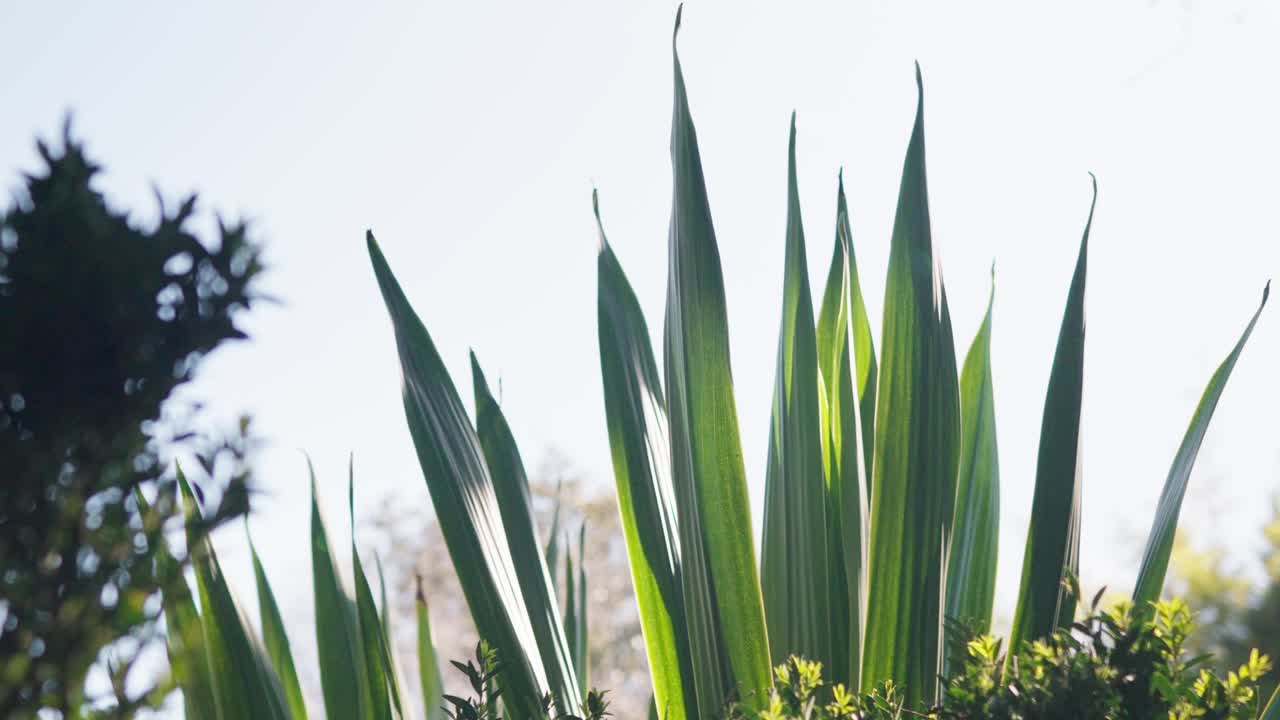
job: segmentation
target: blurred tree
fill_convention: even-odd
[[[578,531],[586,523],[585,559],[588,588],[589,685],[607,689],[611,706],[619,717],[643,717],[652,691],[621,522],[612,485],[594,482],[580,474],[562,454],[550,452],[531,475],[530,485],[538,524],[545,542],[554,524],[558,524],[563,541],[558,552],[572,552],[577,566]],[[385,498],[371,524],[376,531],[375,545],[391,550],[380,555],[387,573],[389,600],[395,614],[396,644],[403,668],[416,668],[414,624],[415,602],[415,576],[420,576],[430,609],[433,637],[440,660],[465,660],[473,655],[478,638],[439,527],[429,512],[398,497]],[[446,692],[466,697],[468,690],[465,677],[446,665],[444,675]],[[553,574],[564,610],[564,579],[562,570]],[[561,505],[558,521],[554,518],[557,497]],[[412,683],[417,673],[409,672],[403,675]]]
[[[1234,670],[1248,660],[1250,649],[1255,648],[1275,659],[1280,659],[1280,494],[1272,499],[1272,516],[1264,527],[1259,557],[1262,567],[1261,580],[1244,568],[1228,566],[1228,553],[1222,548],[1214,545],[1202,550],[1195,548],[1188,536],[1180,531],[1175,540],[1169,588],[1170,594],[1181,595],[1197,614],[1198,631],[1190,638],[1188,645],[1194,654],[1211,653],[1222,670]],[[1269,697],[1280,679],[1274,673],[1261,684],[1261,697]]]
[[[0,717],[128,716],[163,693],[155,684],[155,664],[140,673],[130,672],[160,633],[160,591],[170,582],[182,582],[181,569],[166,572],[153,561],[163,533],[176,517],[172,473],[165,472],[173,457],[190,456],[189,477],[222,488],[220,501],[201,529],[207,530],[246,511],[247,501],[245,456],[249,446],[248,423],[216,440],[194,433],[199,406],[176,407],[166,401],[193,376],[202,358],[225,341],[244,337],[233,321],[257,297],[251,286],[260,269],[259,252],[243,225],[221,226],[218,245],[210,248],[186,228],[196,209],[193,195],[170,213],[160,201],[160,218],[152,229],[138,228],[125,213],[111,209],[93,185],[99,170],[72,136],[69,121],[59,150],[37,142],[43,172],[24,176],[24,186],[0,217]],[[154,498],[144,515],[137,501],[137,491]]]

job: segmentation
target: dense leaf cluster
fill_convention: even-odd
[[[1268,658],[1254,651],[1246,663],[1223,678],[1207,667],[1208,656],[1189,657],[1185,645],[1194,626],[1190,609],[1179,599],[1136,610],[1126,602],[1109,611],[1098,611],[1096,597],[1090,616],[1043,639],[1025,645],[1015,657],[1007,658],[1001,653],[1000,643],[989,636],[976,637],[967,644],[967,655],[957,675],[948,682],[940,718],[952,720],[987,718],[1103,718],[1119,720],[1145,720],[1149,718],[1239,720],[1257,717],[1261,699],[1256,684],[1272,669]]]
[[[1207,667],[1207,656],[1187,657],[1186,641],[1193,628],[1192,614],[1181,600],[1162,602],[1138,613],[1128,603],[1100,612],[1096,597],[1090,616],[1043,639],[1028,643],[1012,658],[1002,653],[1002,642],[983,634],[965,642],[966,653],[955,674],[945,682],[941,704],[928,709],[906,707],[901,690],[889,682],[868,693],[858,694],[841,685],[825,686],[821,664],[793,656],[775,669],[774,684],[763,710],[729,709],[727,720],[906,720],[917,717],[938,720],[1172,720],[1253,720],[1265,700],[1257,692],[1258,683],[1271,669],[1269,658],[1254,651],[1246,663],[1222,677]]]
[[[247,423],[216,443],[193,433],[199,408],[166,405],[174,390],[192,378],[202,357],[227,340],[244,338],[234,319],[254,301],[253,283],[260,270],[259,251],[242,224],[221,227],[217,244],[206,245],[188,227],[197,207],[194,195],[169,212],[162,204],[155,227],[141,229],[126,213],[111,209],[93,184],[99,171],[67,129],[61,149],[38,143],[43,171],[28,175],[11,208],[0,211],[0,599],[0,717],[64,715],[85,703],[84,679],[93,662],[109,658],[121,714],[128,711],[120,688],[135,656],[155,632],[159,608],[157,593],[175,575],[154,563],[157,540],[175,512],[171,482],[162,482],[168,457],[176,453],[194,454],[196,469],[227,482],[219,510],[207,519],[212,526],[246,509],[244,456],[249,442]],[[133,493],[143,487],[158,497],[145,521]]]

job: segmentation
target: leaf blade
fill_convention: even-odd
[[[403,398],[407,421],[442,532],[480,634],[497,649],[505,669],[504,697],[511,712],[537,714],[536,701],[552,689],[541,663],[538,646],[517,577],[492,478],[483,457],[479,440],[429,334],[404,294],[371,232],[367,234],[367,245],[374,271],[393,325],[403,378]]]
[[[1196,408],[1187,431],[1172,463],[1153,520],[1133,595],[1134,607],[1143,608],[1159,599],[1167,571],[1182,503],[1196,458],[1214,412],[1238,359],[1258,320],[1269,296],[1269,282],[1264,290],[1262,301],[1230,353],[1214,372]]]
[[[593,192],[593,204],[600,240],[597,266],[598,282],[598,332],[606,417],[618,503],[653,685],[654,711],[661,706],[663,720],[682,720],[700,717],[694,685],[681,574],[681,550],[674,488],[671,478],[671,463],[664,393],[641,306],[606,237],[600,217],[598,195]]]
[[[673,33],[674,99],[671,147],[673,174],[673,205],[669,236],[669,276],[664,350],[673,480],[676,490],[684,565],[686,616],[689,626],[699,707],[705,712],[720,708],[733,693],[752,702],[762,701],[770,684],[769,650],[751,530],[750,512],[730,368],[724,286],[694,128]],[[678,33],[681,14],[678,10],[675,29]]]
[[[859,687],[866,606],[869,534],[869,511],[866,490],[866,441],[855,375],[858,371],[852,353],[856,352],[858,331],[854,298],[860,299],[853,262],[842,174],[838,181],[836,229],[834,247],[816,329],[816,338],[821,382],[824,453],[827,481],[829,547],[839,550],[829,555],[832,606],[832,678],[854,688]],[[870,379],[870,392],[874,393],[874,378]],[[862,328],[866,330],[864,306]]]
[[[931,236],[925,163],[922,80],[917,66],[918,103],[916,117],[906,156],[894,226],[885,296],[881,365],[879,370],[872,492],[870,570],[868,602],[868,622],[861,679],[864,690],[890,678],[904,689],[906,699],[913,704],[934,702],[941,663],[941,642],[946,564],[958,463],[959,403],[955,353],[947,299]]]
[[[796,174],[795,150],[796,130],[793,112],[788,151],[788,190],[782,319],[779,334],[775,382],[766,472],[762,551],[762,592],[773,666],[783,663],[793,653],[831,666],[830,628],[831,620],[827,549],[827,490],[823,467],[818,366],[814,319]]]
[[[994,272],[993,283],[985,316],[966,356],[961,374],[961,455],[956,494],[957,498],[952,547],[948,565],[946,614],[949,619],[977,623],[970,628],[983,635],[990,631],[994,601],[998,551],[1000,503],[999,473],[991,356],[992,310],[994,299]]]
[[[514,438],[503,412],[491,392],[474,352],[470,355],[476,408],[476,430],[485,460],[494,482],[494,489],[521,593],[527,608],[542,664],[561,713],[580,714],[581,676],[575,669],[574,646],[566,631],[573,623],[561,615],[550,570],[545,564],[545,556],[539,545],[527,475]]]
[[[1014,656],[1024,643],[1045,636],[1073,620],[1076,600],[1066,586],[1070,577],[1078,575],[1080,520],[1082,484],[1079,451],[1085,329],[1084,295],[1086,282],[1088,241],[1097,195],[1097,184],[1093,181],[1093,196],[1068,296],[1049,380],[1042,422],[1031,518],[1028,530],[1019,597],[1009,645],[1010,656]]]
[[[311,510],[310,529],[313,587],[316,621],[316,639],[322,692],[327,717],[373,717],[373,702],[364,661],[357,609],[342,580],[319,502],[313,467],[308,459],[311,484]]]
[[[307,716],[304,698],[297,675],[289,641],[275,596],[251,538],[249,542],[259,602],[259,613],[263,636],[263,643],[272,664],[279,676],[293,719],[304,720]]]

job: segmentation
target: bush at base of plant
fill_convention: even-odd
[[[937,720],[1193,720],[1251,720],[1258,717],[1263,700],[1256,691],[1258,683],[1271,669],[1270,659],[1254,650],[1247,663],[1222,677],[1206,666],[1208,656],[1188,657],[1186,642],[1194,627],[1191,611],[1181,599],[1155,603],[1139,613],[1127,602],[1101,612],[1096,597],[1088,617],[1041,640],[1025,644],[1011,659],[1002,652],[1002,642],[989,635],[973,636],[963,642],[966,652],[955,674],[945,682],[941,704],[931,708],[911,708],[904,705],[903,690],[887,682],[869,693],[855,694],[842,685],[825,686],[822,664],[793,656],[774,669],[774,685],[762,710],[733,706],[725,714],[726,720],[895,720],[930,718]]]

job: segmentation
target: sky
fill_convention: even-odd
[[[491,381],[501,380],[503,407],[530,465],[555,448],[601,484],[612,484],[596,343],[594,187],[599,188],[604,224],[655,332],[661,329],[669,214],[672,4],[467,2],[263,3],[235,0],[222,3],[13,3],[1,10],[0,182],[8,196],[36,164],[35,137],[56,138],[65,113],[107,171],[100,186],[114,203],[154,218],[156,186],[168,199],[199,190],[205,212],[250,219],[271,266],[261,288],[282,300],[244,319],[253,340],[217,351],[189,392],[223,422],[248,411],[265,440],[255,466],[262,493],[250,529],[299,634],[311,613],[305,452],[314,460],[332,531],[342,538],[347,457],[354,452],[358,521],[365,521],[385,497],[429,511],[429,499],[404,421],[393,336],[365,253],[364,232],[373,230],[469,403],[467,351],[474,348]],[[1082,569],[1085,585],[1129,592],[1160,489],[1203,387],[1256,308],[1265,282],[1280,273],[1280,139],[1275,74],[1280,67],[1280,7],[1261,1],[1140,0],[791,3],[690,1],[679,41],[726,279],[732,360],[748,480],[759,525],[781,296],[789,115],[798,112],[798,168],[812,285],[821,288],[834,237],[836,173],[843,166],[859,268],[877,338],[894,202],[915,106],[914,60],[923,68],[931,215],[961,359],[981,319],[995,262],[993,357],[1002,485],[1000,607],[1012,611],[1028,520],[1045,387],[1069,280],[1090,201],[1089,171],[1098,176],[1099,194],[1089,257],[1082,451],[1084,486]],[[1183,525],[1231,548],[1234,562],[1248,566],[1270,495],[1279,489],[1280,308],[1267,309],[1225,392],[1192,478]],[[239,528],[216,540],[234,584],[251,600],[253,579]]]

